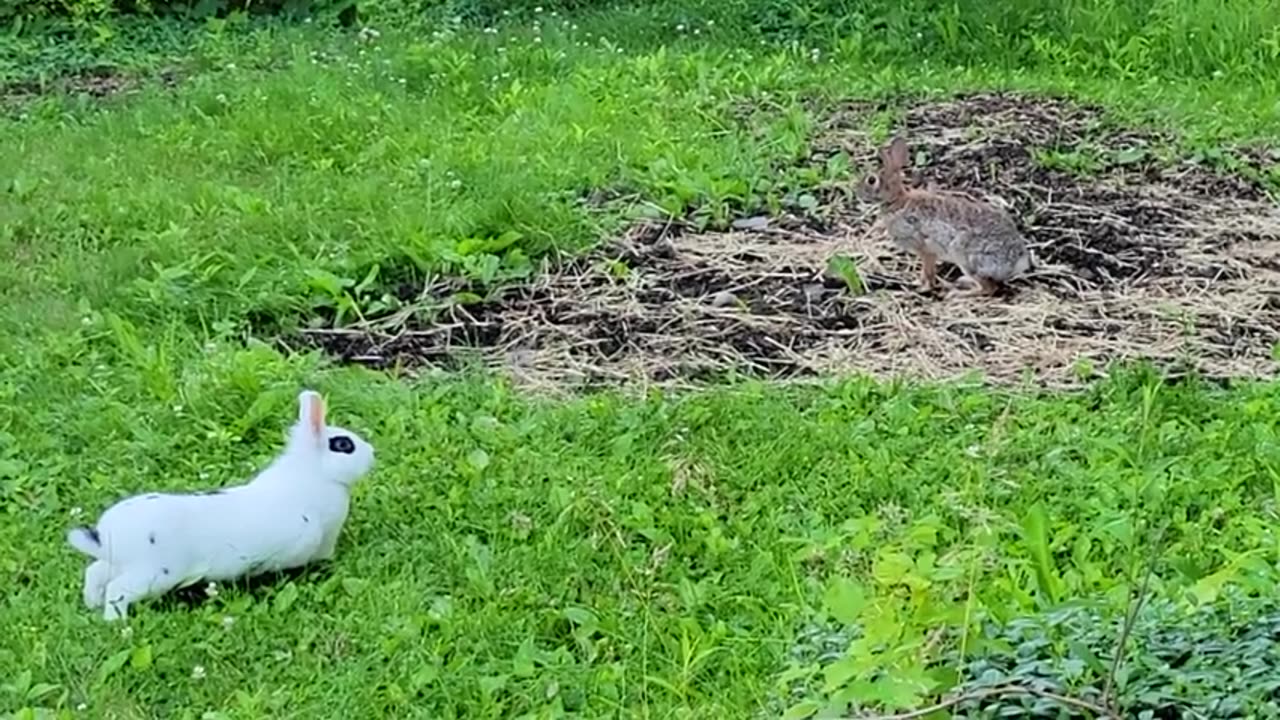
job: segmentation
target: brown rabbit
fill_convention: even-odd
[[[976,286],[970,295],[991,295],[1004,283],[1031,268],[1032,262],[1026,241],[1009,214],[1000,208],[955,193],[907,188],[905,184],[903,169],[907,159],[907,145],[901,137],[896,137],[880,151],[881,166],[877,172],[869,173],[858,186],[856,194],[863,202],[877,202],[880,207],[880,216],[875,227],[884,229],[892,242],[899,248],[917,253],[922,261],[922,289],[931,290],[937,285],[936,264],[940,260],[955,264]]]

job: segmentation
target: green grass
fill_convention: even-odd
[[[866,72],[857,54],[812,61],[807,50],[729,49],[681,41],[672,47],[622,53],[595,33],[552,25],[537,44],[527,27],[495,35],[466,31],[426,40],[389,31],[375,44],[288,30],[235,47],[265,45],[289,63],[281,70],[254,70],[252,60],[191,60],[195,74],[175,92],[154,88],[120,108],[50,99],[27,110],[28,118],[0,121],[15,158],[0,211],[0,247],[25,261],[0,270],[7,303],[33,303],[55,328],[78,325],[82,303],[139,319],[178,318],[187,323],[239,323],[252,312],[280,317],[342,302],[342,283],[354,285],[378,268],[370,303],[378,288],[432,271],[465,272],[484,278],[519,276],[546,250],[580,250],[617,225],[619,213],[584,213],[579,198],[595,187],[644,197],[674,215],[693,208],[709,223],[725,223],[733,210],[775,207],[805,183],[846,178],[849,168],[836,166],[832,178],[814,178],[788,168],[803,156],[824,100],[898,92],[935,93],[974,86],[1072,92],[1114,102],[1121,117],[1145,117],[1183,127],[1189,143],[1255,139],[1276,131],[1275,84],[1072,79],[1066,72],[1027,73],[989,68],[885,67]],[[735,120],[730,110],[746,101],[761,106],[746,122]]]
[[[53,402],[6,411],[2,426],[25,442],[5,463],[7,519],[0,532],[9,591],[0,661],[54,686],[45,703],[88,704],[91,717],[182,717],[180,710],[224,710],[229,717],[400,716],[411,706],[430,717],[545,715],[560,707],[594,717],[616,714],[704,717],[743,716],[766,700],[786,660],[790,632],[822,608],[831,584],[851,581],[893,614],[904,642],[972,603],[998,613],[1031,612],[1058,599],[1122,592],[1155,525],[1168,526],[1160,585],[1211,592],[1219,580],[1271,588],[1277,545],[1274,522],[1280,393],[1263,385],[1222,392],[1126,379],[1071,397],[994,393],[977,387],[909,388],[857,381],[787,391],[753,384],[688,396],[603,394],[560,403],[524,397],[499,383],[458,380],[407,386],[362,372],[319,372],[309,360],[284,361],[265,351],[218,349],[175,375],[176,398],[157,398],[109,369],[97,382],[115,392],[87,393],[72,411]],[[335,416],[367,433],[380,450],[378,470],[358,491],[339,557],[331,570],[248,594],[229,590],[196,609],[140,607],[126,637],[78,604],[80,559],[61,543],[75,507],[92,514],[119,494],[143,487],[193,488],[246,473],[271,453],[297,384],[307,379],[329,393]],[[1023,515],[1032,507],[1044,508],[1043,539],[1028,535]],[[145,651],[147,660],[104,675],[113,655]],[[1250,559],[1215,578],[1241,552]]]
[[[1136,370],[1071,396],[963,385],[924,387],[852,379],[790,388],[743,382],[684,394],[621,391],[566,398],[531,397],[492,377],[440,375],[414,379],[332,367],[316,356],[282,356],[263,341],[332,308],[376,313],[394,284],[441,272],[498,280],[524,277],[546,253],[581,251],[643,211],[687,215],[716,226],[738,213],[779,207],[814,184],[847,182],[848,166],[813,170],[800,163],[824,109],[846,98],[989,88],[1063,92],[1107,103],[1118,120],[1178,129],[1185,152],[1280,138],[1276,72],[1258,47],[1146,42],[1143,60],[1113,68],[1086,42],[1020,67],[1035,38],[977,50],[978,14],[952,28],[944,12],[916,43],[877,48],[818,27],[804,43],[781,31],[763,44],[724,15],[710,27],[693,8],[682,15],[623,9],[544,20],[535,34],[527,17],[483,29],[385,21],[373,43],[318,27],[188,28],[111,50],[138,73],[176,64],[182,83],[104,102],[45,96],[0,120],[0,304],[0,571],[10,584],[0,611],[0,712],[39,707],[86,717],[744,717],[783,710],[786,685],[824,670],[787,665],[796,630],[821,614],[874,629],[886,648],[851,650],[858,672],[829,671],[820,704],[882,671],[880,687],[904,688],[927,671],[918,643],[938,622],[958,627],[978,611],[1003,618],[1089,597],[1118,608],[1155,549],[1158,593],[1208,602],[1223,585],[1275,591],[1280,389],[1272,383],[1170,385]],[[127,493],[238,482],[275,451],[301,385],[327,392],[334,417],[368,435],[379,451],[377,470],[360,488],[333,567],[253,591],[228,587],[203,606],[139,605],[126,635],[80,606],[82,559],[64,544],[64,532]],[[76,67],[89,53],[26,37],[12,41],[5,77]],[[1222,37],[1265,39],[1265,3],[1223,25]],[[621,199],[594,209],[580,198],[602,187]],[[1066,21],[1114,22],[1093,3]],[[924,684],[896,696],[905,705],[940,687]],[[1087,171],[1089,157],[1046,160]],[[1174,75],[1134,72],[1167,62]]]

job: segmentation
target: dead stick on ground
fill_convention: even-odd
[[[1108,708],[1083,700],[1062,695],[1039,689],[1016,685],[1008,685],[964,693],[929,707],[904,713],[889,715],[869,716],[865,720],[913,720],[926,717],[933,713],[950,708],[968,701],[1016,694],[1031,695],[1092,712],[1098,717],[1113,720],[1119,720],[1120,716]]]

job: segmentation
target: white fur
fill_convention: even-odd
[[[348,512],[350,487],[373,468],[374,448],[350,431],[324,424],[324,401],[312,391],[299,394],[299,421],[292,429],[284,453],[248,483],[205,494],[146,494],[125,499],[104,512],[94,529],[76,528],[67,533],[70,545],[94,558],[84,575],[84,602],[92,609],[102,607],[105,620],[126,618],[128,606],[140,599],[159,596],[173,589],[203,581],[225,581],[249,575],[292,568],[331,558]],[[350,454],[330,450],[330,439],[348,437],[355,448]]]

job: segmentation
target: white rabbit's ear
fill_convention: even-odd
[[[881,154],[887,165],[897,168],[901,168],[905,165],[907,158],[907,145],[902,136],[895,136]]]
[[[318,437],[322,436],[325,428],[325,408],[322,396],[314,391],[305,391],[299,394],[299,422],[314,436]]]

